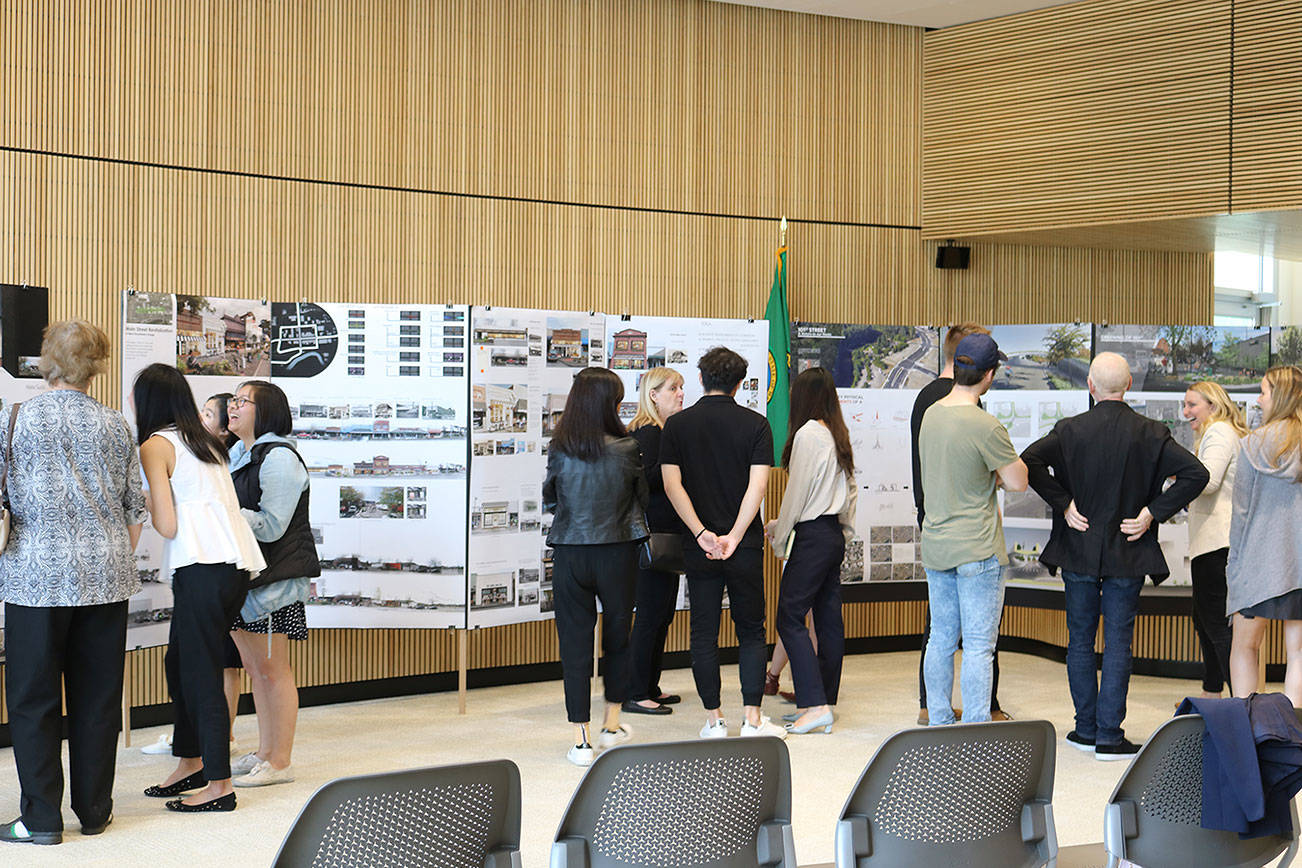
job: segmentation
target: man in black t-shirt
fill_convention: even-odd
[[[767,487],[774,452],[771,432],[766,417],[736,404],[733,397],[748,368],[744,358],[727,348],[715,347],[703,355],[698,364],[705,394],[697,403],[667,419],[661,439],[660,460],[665,493],[686,527],[683,539],[691,618],[690,638],[693,674],[707,717],[701,738],[727,737],[727,725],[721,716],[718,634],[725,587],[739,643],[739,670],[745,714],[741,736],[770,735],[785,739],[786,731],[760,715],[767,655],[764,626],[763,529],[758,515]]]
[[[960,341],[970,334],[990,334],[988,329],[974,322],[965,322],[949,327],[943,346],[944,366],[938,378],[927,385],[919,392],[912,410],[910,423],[911,433],[913,494],[917,512],[918,527],[922,527],[925,512],[918,441],[923,417],[932,405],[949,395],[954,383],[954,353]],[[991,720],[1006,720],[1010,717],[1000,709],[997,694],[999,678],[998,653],[996,649],[993,658],[991,701]],[[919,668],[919,684],[920,710],[917,723],[921,726],[928,723],[927,703],[925,682],[920,657]],[[922,642],[923,658],[930,632],[930,613],[928,609]]]

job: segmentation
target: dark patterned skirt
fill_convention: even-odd
[[[301,602],[295,602],[272,612],[270,618],[270,633],[285,634],[291,640],[306,640],[308,636],[305,613],[305,605]],[[262,618],[248,624],[238,614],[232,628],[256,634],[266,634],[268,630],[268,619]]]
[[[1250,618],[1258,617],[1276,620],[1302,620],[1302,590],[1296,589],[1266,600],[1253,606],[1241,610],[1240,614],[1245,617]]]

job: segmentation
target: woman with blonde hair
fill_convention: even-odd
[[[1283,620],[1286,656],[1285,693],[1295,707],[1302,707],[1302,534],[1298,533],[1297,516],[1302,513],[1302,368],[1286,366],[1271,368],[1263,378],[1258,402],[1264,414],[1262,425],[1243,439],[1234,485],[1227,568],[1228,612],[1233,613],[1233,637],[1230,663],[1232,695],[1245,698],[1258,690],[1258,654],[1269,620]]]
[[[659,684],[664,646],[675,611],[679,581],[679,573],[652,567],[639,567],[635,590],[635,618],[630,641],[630,686],[623,710],[632,713],[663,715],[671,713],[670,705],[680,702],[681,696],[663,693]],[[661,433],[666,420],[683,408],[683,377],[672,368],[658,367],[645,372],[640,381],[638,411],[628,429],[640,448],[642,465],[650,491],[647,519],[651,534],[667,534],[680,538],[685,529],[664,491],[659,458]]]
[[[1242,411],[1220,384],[1202,380],[1190,386],[1184,397],[1183,412],[1196,436],[1196,455],[1209,472],[1209,482],[1201,494],[1189,506],[1188,530],[1193,590],[1192,616],[1203,657],[1203,696],[1218,697],[1228,677],[1232,636],[1226,611],[1226,564],[1229,551],[1229,535],[1233,493],[1240,439],[1249,433]]]
[[[133,551],[147,514],[136,444],[124,417],[86,394],[94,377],[104,372],[110,342],[102,330],[82,319],[51,323],[44,332],[39,368],[50,389],[20,404],[15,415],[5,414],[0,439],[11,517],[11,535],[0,557],[0,598],[5,602],[6,698],[20,793],[21,817],[0,827],[0,841],[51,845],[62,843],[64,779],[61,751],[66,706],[71,806],[86,836],[102,833],[112,821],[116,742],[120,726],[129,598],[142,588]],[[12,423],[12,442],[5,443]]]

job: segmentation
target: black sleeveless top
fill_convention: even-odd
[[[310,578],[321,576],[320,564],[311,530],[309,518],[310,485],[301,494],[292,517],[283,535],[273,542],[258,541],[267,566],[249,586],[258,587],[289,579],[305,577]],[[231,473],[239,505],[243,508],[258,511],[261,498],[260,467],[270,450],[281,447],[290,449],[301,464],[303,460],[288,443],[268,442],[254,445],[250,451],[250,461]]]

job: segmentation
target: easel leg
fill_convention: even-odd
[[[124,748],[131,748],[131,730],[130,713],[132,698],[132,680],[131,653],[128,652],[124,672],[122,698],[122,727]]]
[[[468,660],[468,629],[458,629],[458,704],[459,714],[463,715],[467,714],[467,682]]]

